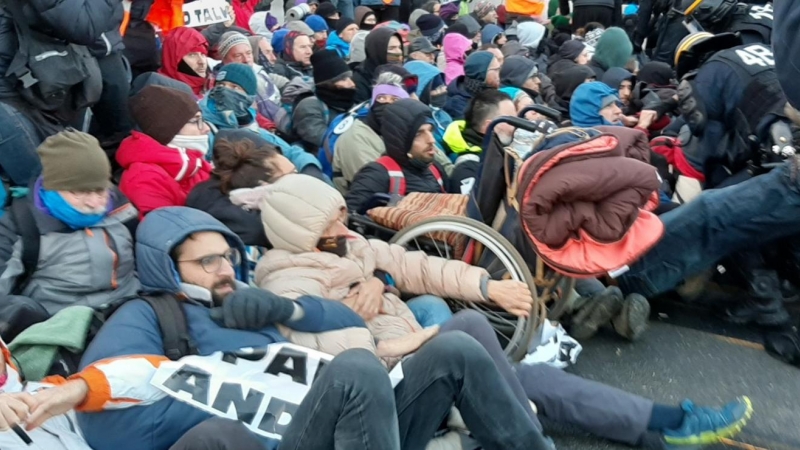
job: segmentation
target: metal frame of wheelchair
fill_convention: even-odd
[[[498,253],[489,265],[477,264],[487,269],[494,279],[513,279],[527,283],[533,295],[534,305],[529,318],[517,318],[493,305],[484,303],[471,303],[447,299],[453,309],[472,308],[486,315],[498,334],[506,339],[504,350],[512,361],[520,361],[527,353],[530,342],[537,334],[545,319],[557,320],[565,313],[576,281],[549,269],[539,257],[532,263],[525,261],[517,249],[499,232],[477,220],[458,216],[440,216],[427,219],[398,231],[380,225],[363,215],[351,214],[349,221],[350,228],[365,236],[403,245],[413,242],[417,243],[418,249],[434,256],[441,256],[451,259],[455,257],[471,264],[478,263],[486,250]],[[472,246],[466,255],[456,255],[451,244],[426,236],[434,232],[460,233],[468,238],[467,245]],[[495,126],[500,123],[510,123],[516,127],[531,130],[530,122],[516,117],[500,117],[492,122],[487,131],[483,147],[487,149]],[[520,117],[524,117],[527,112],[533,111],[558,121],[558,113],[549,108],[533,105],[520,112]],[[509,325],[516,319],[516,326]],[[440,251],[443,244],[445,255]]]

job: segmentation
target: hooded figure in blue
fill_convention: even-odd
[[[279,148],[283,154],[294,164],[298,171],[304,173],[321,178],[321,166],[317,158],[299,147],[290,145],[282,139],[260,127],[257,121],[257,112],[254,106],[256,100],[257,82],[255,74],[249,66],[237,63],[232,63],[224,66],[218,71],[216,85],[199,103],[204,120],[211,125],[212,133],[209,134],[210,148],[213,148],[216,132],[221,129],[248,129],[258,134],[271,144]],[[211,151],[206,157],[211,158]],[[308,171],[318,169],[312,173]]]
[[[406,63],[404,66],[409,72],[418,77],[418,82],[416,93],[420,101],[429,106],[432,111],[432,123],[434,126],[433,133],[438,147],[444,149],[443,138],[445,130],[453,121],[452,117],[442,109],[447,99],[447,85],[445,84],[443,72],[433,65],[422,61],[413,60]]]
[[[601,82],[594,81],[582,84],[574,91],[570,101],[570,118],[574,126],[581,127],[590,127],[606,125],[622,125],[623,112],[620,107],[621,103],[618,96],[618,91]]]
[[[136,266],[144,293],[166,293],[178,297],[186,319],[190,338],[202,357],[219,351],[228,352],[248,347],[259,348],[285,340],[274,325],[237,329],[224,327],[211,317],[224,308],[213,308],[241,299],[242,295],[269,296],[274,301],[289,302],[294,310],[302,312],[281,323],[295,330],[319,332],[350,327],[365,327],[363,320],[342,303],[304,296],[292,302],[256,288],[249,288],[240,281],[248,278],[248,266],[240,258],[238,267],[221,259],[217,271],[212,274],[195,258],[221,255],[232,249],[241,253],[246,250],[240,239],[220,222],[204,212],[186,207],[168,207],[156,210],[149,214],[137,229],[136,252]],[[169,448],[190,429],[210,418],[209,414],[168,396],[149,405],[80,415],[79,421],[88,443],[96,449],[132,450]],[[144,300],[135,299],[127,302],[106,322],[83,356],[81,368],[98,360],[136,355],[164,356],[163,340],[156,314]],[[133,377],[117,380],[124,386],[148,382],[136,378],[137,365],[133,362],[127,372]],[[183,277],[190,278],[204,275],[203,282],[207,287],[189,283]],[[265,449],[277,449],[277,441],[264,440]],[[134,398],[142,392],[133,392],[129,395]]]

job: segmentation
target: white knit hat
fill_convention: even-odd
[[[296,253],[310,252],[316,248],[320,238],[333,219],[339,216],[346,207],[345,200],[337,190],[319,179],[304,174],[289,174],[282,177],[265,189],[260,205],[262,221],[266,236],[274,248]]]

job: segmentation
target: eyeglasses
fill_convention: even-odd
[[[188,260],[178,260],[178,262],[184,262],[199,263],[205,272],[211,274],[218,273],[221,268],[223,260],[227,261],[234,268],[238,266],[241,262],[241,253],[236,249],[230,249],[223,254],[213,255],[208,255],[198,259]]]
[[[204,126],[204,121],[202,117],[201,117],[193,119],[187,122],[189,124],[196,125],[198,129],[198,130],[202,131]]]

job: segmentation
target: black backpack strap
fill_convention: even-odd
[[[185,314],[178,300],[175,296],[168,294],[154,296],[142,296],[141,298],[149,304],[156,314],[161,332],[165,354],[170,360],[175,361],[185,356],[197,354],[197,350],[189,335]]]
[[[23,273],[18,276],[11,292],[13,294],[18,294],[25,288],[38,265],[40,249],[40,234],[29,202],[19,199],[12,200],[10,211],[11,215],[18,234],[21,238],[22,247],[21,250],[21,260],[23,267]]]

